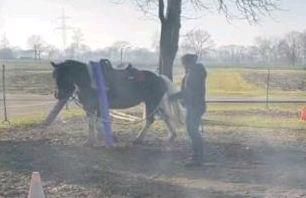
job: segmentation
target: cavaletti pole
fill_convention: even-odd
[[[44,126],[48,126],[52,124],[52,123],[60,112],[67,102],[67,100],[58,100],[58,102],[54,105],[53,109],[52,109],[43,123]]]
[[[104,135],[106,140],[106,144],[108,147],[112,147],[114,145],[114,141],[112,132],[111,121],[109,110],[109,103],[107,95],[107,88],[106,83],[102,69],[100,63],[94,62],[90,62],[91,67],[92,71],[93,79],[96,85],[98,98],[99,102],[99,109],[101,113],[104,130],[102,131],[99,132],[103,133],[103,131],[104,131]]]

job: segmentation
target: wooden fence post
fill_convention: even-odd
[[[267,81],[266,84],[266,107],[268,110],[269,106],[269,96],[270,82],[270,76],[271,74],[270,67],[268,67]]]
[[[2,82],[3,98],[3,102],[4,118],[3,123],[7,123],[10,124],[10,120],[9,122],[7,112],[6,97],[6,91],[5,76],[5,66],[3,63],[2,68]]]

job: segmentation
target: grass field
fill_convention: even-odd
[[[298,120],[298,114],[305,104],[273,104],[267,109],[265,104],[242,104],[238,105],[232,104],[208,104],[208,119],[211,119],[232,124],[238,123],[239,125],[265,127],[290,126],[300,128],[305,128],[305,124]],[[265,99],[266,89],[266,83],[265,83],[267,72],[266,70],[247,69],[215,69],[209,68],[208,71],[207,91],[208,89],[207,97],[210,99],[220,98],[247,99]],[[7,69],[7,83],[8,93],[14,94],[9,99],[13,98],[15,94],[52,94],[54,87],[54,83],[51,74],[51,67],[48,62],[41,62],[33,63],[29,62],[21,63],[12,63],[6,63]],[[269,99],[297,99],[306,100],[305,82],[306,70],[271,70],[270,94]],[[34,113],[29,108],[25,108],[23,113],[29,112],[29,116],[14,116],[16,110],[21,110],[23,104],[28,104],[35,105],[35,102],[11,102],[9,106],[22,106],[20,107],[11,109],[12,121],[16,125],[20,126],[27,123],[36,123],[44,117],[51,106],[46,106],[44,111]],[[179,87],[182,72],[176,72],[176,82]]]
[[[219,69],[210,71],[208,78],[208,96],[241,97],[260,97],[265,98],[266,92],[267,71],[263,70],[237,69]],[[306,77],[306,71],[303,70],[299,71],[275,70],[271,71],[270,84],[269,94],[271,98],[305,98],[306,94]]]

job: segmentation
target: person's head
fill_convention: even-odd
[[[184,67],[187,68],[191,66],[196,64],[198,57],[196,54],[186,54],[182,56],[181,60]]]

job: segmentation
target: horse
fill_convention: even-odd
[[[124,109],[136,106],[141,103],[145,103],[145,124],[133,143],[142,143],[144,136],[149,128],[155,122],[155,115],[158,113],[165,122],[168,129],[168,142],[174,141],[176,134],[176,128],[183,124],[184,113],[180,104],[178,101],[169,100],[169,96],[177,91],[173,83],[167,77],[145,70],[139,70],[130,65],[125,69],[113,69],[111,62],[107,59],[101,59],[100,64],[107,86],[107,94],[110,109]],[[99,103],[97,94],[97,90],[93,83],[92,77],[92,73],[87,64],[73,60],[67,60],[58,64],[51,62],[53,68],[53,76],[56,85],[55,96],[59,103],[62,101],[66,101],[74,94],[78,96],[79,101],[86,113],[89,129],[88,138],[84,144],[88,146],[92,146],[96,143],[95,130],[101,130],[102,119],[98,107]],[[101,140],[100,133],[98,132],[97,140]],[[98,126],[95,125],[98,121]]]

